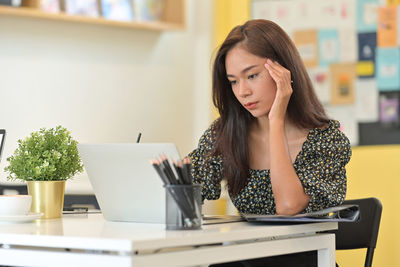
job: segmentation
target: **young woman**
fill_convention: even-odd
[[[346,172],[345,167],[351,156],[350,142],[339,129],[339,123],[327,117],[321,104],[316,96],[311,82],[301,58],[295,46],[286,33],[275,23],[265,20],[251,20],[240,26],[235,27],[229,34],[219,49],[213,67],[213,101],[219,112],[220,116],[201,137],[198,148],[189,154],[192,161],[192,173],[195,182],[203,184],[202,195],[204,199],[219,199],[222,179],[227,179],[228,191],[232,201],[240,213],[268,214],[284,214],[289,215],[317,210],[342,204],[346,193]]]

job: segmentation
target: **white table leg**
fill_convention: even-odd
[[[329,239],[326,243],[327,248],[319,249],[318,252],[318,267],[335,267],[336,265],[336,258],[335,237],[334,235],[330,235],[326,238]]]

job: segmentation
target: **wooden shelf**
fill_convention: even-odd
[[[162,21],[147,22],[131,21],[128,22],[124,21],[109,20],[102,17],[94,17],[70,15],[63,12],[57,13],[46,13],[35,7],[16,7],[0,6],[0,16],[21,17],[34,18],[46,20],[51,20],[100,25],[115,27],[130,28],[159,31],[170,30],[182,30],[185,28],[184,17],[184,11],[183,0],[168,0],[166,4],[164,17]]]

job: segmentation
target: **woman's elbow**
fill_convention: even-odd
[[[292,202],[286,201],[288,202],[281,202],[276,204],[276,214],[281,215],[287,215],[289,216],[297,214],[303,211],[308,205],[310,199],[308,198],[301,201],[296,201]]]
[[[276,214],[279,215],[283,215],[290,216],[295,215],[301,212],[302,210],[296,207],[286,206],[276,206]]]

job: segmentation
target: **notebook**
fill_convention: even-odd
[[[203,215],[202,218],[202,224],[205,225],[215,224],[228,223],[239,222],[246,221],[244,217],[240,215]]]
[[[78,150],[82,160],[101,210],[105,219],[112,221],[136,222],[151,223],[165,223],[165,215],[166,211],[165,198],[165,190],[160,178],[149,161],[151,158],[157,158],[163,153],[175,159],[179,159],[179,154],[175,145],[171,143],[127,143],[123,144],[78,144]]]
[[[346,222],[354,222],[360,219],[360,215],[359,206],[357,205],[344,204],[338,206],[332,207],[309,213],[304,213],[291,216],[281,215],[270,215],[248,214],[241,214],[245,219],[250,222],[296,222],[300,223],[307,222],[325,222],[329,221]]]

